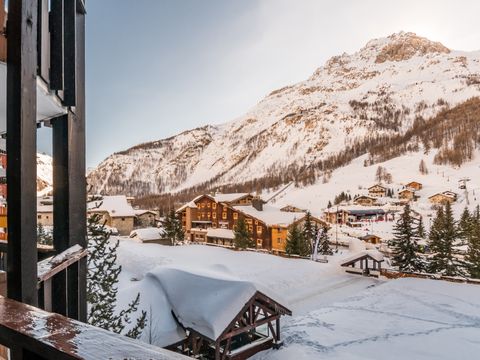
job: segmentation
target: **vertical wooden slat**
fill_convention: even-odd
[[[64,21],[64,17],[63,0],[51,0],[50,23],[50,64],[50,86],[52,90],[63,90],[64,86],[63,66],[64,48],[64,39],[63,35]]]
[[[71,124],[71,143],[72,157],[70,161],[71,181],[71,208],[70,245],[78,244],[87,249],[86,224],[87,220],[86,215],[87,210],[86,205],[86,200],[87,196],[86,191],[87,186],[86,179],[86,153],[85,124],[86,120],[85,103],[85,15],[83,11],[77,12],[76,31],[76,45],[77,49],[76,56],[76,98],[75,115],[74,120]],[[79,321],[87,321],[86,279],[87,277],[87,257],[80,259],[78,270],[78,283]]]
[[[7,60],[7,147],[8,156],[7,163],[8,170],[7,174],[9,211],[8,222],[9,235],[8,248],[8,297],[32,305],[38,304],[37,279],[36,222],[36,91],[37,56],[36,40],[37,36],[37,0],[18,0],[9,2],[8,25]]]
[[[38,13],[38,25],[37,42],[38,74],[48,85],[49,81],[50,57],[50,44],[49,21],[49,17],[48,4],[49,0],[39,0]]]
[[[70,229],[69,200],[69,180],[68,171],[69,167],[68,126],[68,114],[51,120],[53,145],[52,147],[53,163],[53,230],[53,241],[54,247],[57,252],[61,252],[69,248],[70,238],[69,233]],[[52,307],[53,311],[63,315],[67,315],[67,280],[66,273],[64,271],[53,278],[52,285],[52,295],[55,300]]]
[[[63,102],[65,106],[75,106],[76,102],[76,59],[77,61],[76,52],[76,1],[70,0],[64,2],[64,97]]]

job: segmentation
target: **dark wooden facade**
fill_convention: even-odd
[[[237,224],[239,219],[244,219],[255,243],[257,248],[271,250],[271,229],[262,221],[235,209],[233,205],[250,205],[253,198],[252,194],[233,203],[217,202],[214,197],[208,195],[204,195],[194,200],[196,208],[186,208],[180,211],[184,228],[191,241],[198,241],[203,238],[195,235],[202,232],[195,232],[195,229],[217,228],[233,230]],[[205,232],[204,242],[209,242]],[[219,240],[210,239],[211,242]]]

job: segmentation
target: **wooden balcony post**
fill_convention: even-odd
[[[9,297],[28,304],[37,305],[38,298],[37,287],[36,211],[36,118],[37,28],[38,0],[17,0],[8,2],[7,57],[7,150],[8,154],[7,165],[8,198],[9,206],[8,227],[9,231],[7,284]]]

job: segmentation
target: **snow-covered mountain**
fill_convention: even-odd
[[[39,196],[48,194],[52,190],[53,180],[53,161],[52,157],[46,154],[37,153],[37,195]]]
[[[331,58],[307,80],[272,92],[244,115],[222,125],[197,128],[167,139],[142,144],[110,156],[88,175],[93,191],[112,194],[143,195],[176,191],[207,183],[211,186],[244,182],[267,177],[281,177],[327,160],[351,150],[353,145],[380,137],[404,133],[411,128],[416,119],[427,119],[472,97],[480,96],[480,51],[468,52],[450,50],[441,44],[410,33],[401,32],[388,37],[372,40],[355,54],[345,54]]]

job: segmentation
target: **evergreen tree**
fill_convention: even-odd
[[[307,211],[304,222],[302,232],[305,240],[309,245],[311,250],[312,248],[313,250],[313,246],[315,239],[314,225],[311,218],[311,212]]]
[[[291,226],[288,235],[286,245],[286,253],[290,255],[294,254],[295,255],[305,256],[309,255],[310,251],[310,247],[304,237],[303,233],[299,227],[295,224]]]
[[[466,259],[469,275],[473,278],[480,279],[480,207],[478,206],[471,218],[471,226],[470,231],[467,238],[468,245],[468,249]]]
[[[423,262],[421,258],[418,254],[419,250],[418,241],[417,230],[414,226],[414,220],[411,215],[410,207],[408,204],[404,207],[404,211],[394,227],[394,237],[389,244],[392,249],[393,254],[392,259],[394,265],[398,267],[400,271],[411,272],[421,271],[423,268]]]
[[[38,223],[37,226],[37,243],[44,245],[53,245],[53,237],[51,232],[45,230],[44,226],[40,223]]]
[[[166,237],[171,240],[173,246],[177,242],[184,241],[185,235],[180,218],[177,215],[173,209],[162,219],[161,224]]]
[[[422,175],[426,175],[428,174],[428,170],[424,160],[422,159],[419,165],[419,171]]]
[[[88,245],[89,251],[87,281],[87,300],[89,304],[88,322],[91,324],[119,334],[124,332],[127,327],[131,328],[124,335],[135,338],[139,338],[146,325],[146,312],[142,311],[132,327],[129,326],[132,322],[131,316],[137,312],[140,302],[140,294],[138,293],[135,299],[124,309],[118,312],[116,308],[118,277],[121,271],[121,266],[117,265],[117,256],[116,252],[119,245],[119,241],[110,241],[110,232],[106,230],[100,215],[94,214],[88,220],[87,226],[88,234]]]
[[[328,227],[324,224],[321,229],[318,231],[320,231],[319,244],[318,249],[318,253],[324,255],[333,255],[333,251],[330,246],[330,242],[328,231]]]
[[[465,244],[468,240],[468,238],[470,234],[473,229],[473,218],[469,211],[467,207],[465,207],[458,224],[458,228],[459,236]]]
[[[459,259],[458,252],[455,248],[455,243],[458,237],[458,230],[453,215],[450,203],[446,203],[445,210],[441,208],[437,211],[437,215],[433,222],[429,237],[429,244],[432,254],[429,269],[431,273],[440,273],[447,276],[465,276],[465,263]]]
[[[423,239],[426,237],[426,232],[423,223],[423,218],[421,215],[420,218],[419,218],[416,230],[416,234],[418,238]]]
[[[330,200],[329,201],[327,207],[329,210],[332,206],[332,204]]]
[[[241,249],[251,248],[255,247],[255,245],[252,239],[246,223],[244,218],[239,218],[236,225],[234,229],[234,244],[236,248]]]

